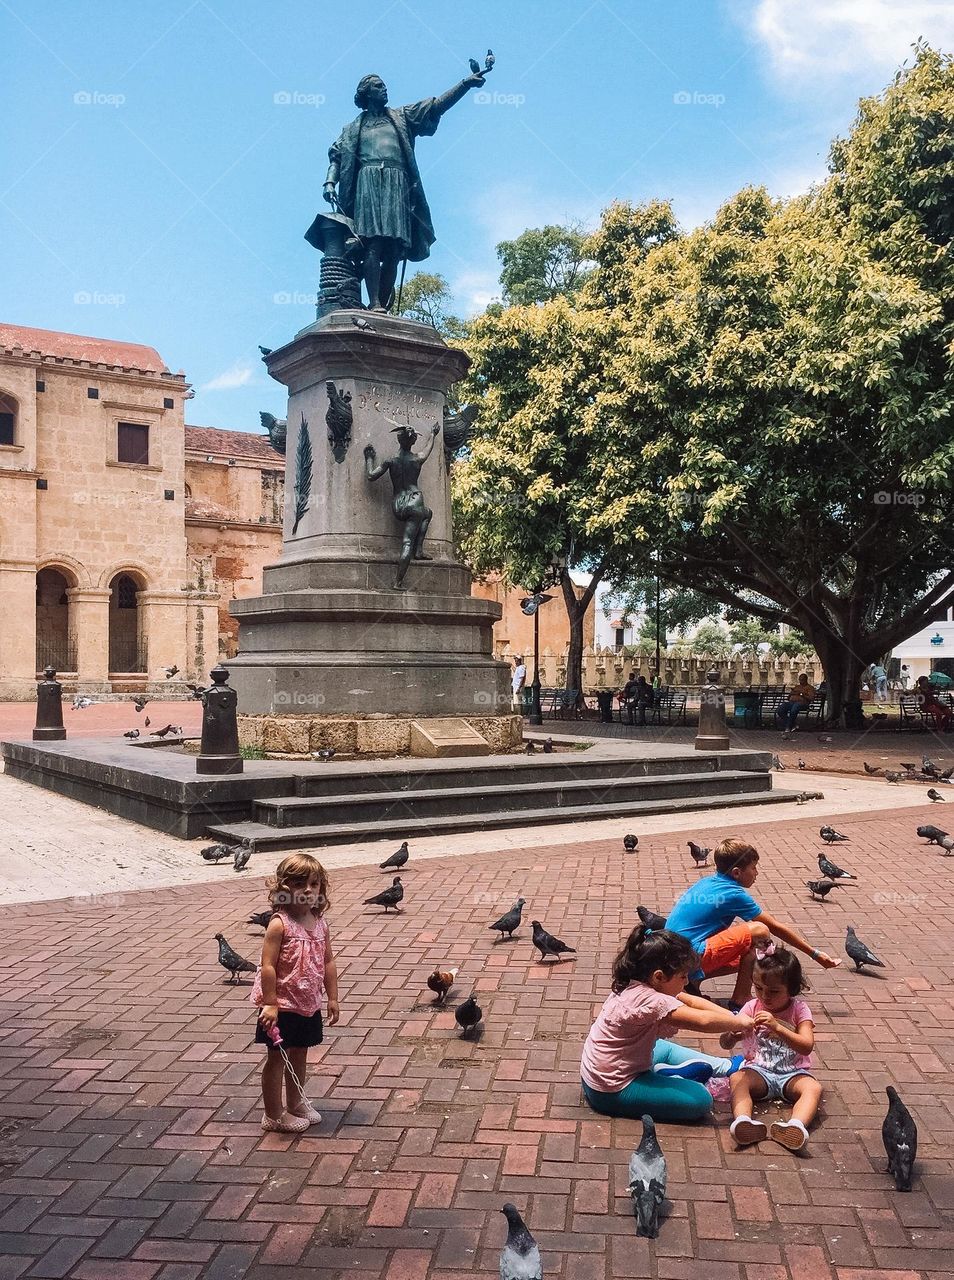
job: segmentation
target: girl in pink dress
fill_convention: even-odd
[[[255,1041],[269,1046],[262,1074],[263,1130],[299,1133],[320,1122],[321,1115],[309,1105],[302,1092],[306,1074],[308,1049],[323,1040],[322,1001],[326,993],[329,1025],[334,1025],[339,1017],[336,966],[324,913],[329,905],[327,875],[321,864],[309,854],[294,854],[284,859],[267,885],[274,912],[266,930],[261,961],[250,999],[259,1009]],[[267,1032],[277,1025],[294,1076],[285,1068],[283,1056]],[[282,1107],[283,1079],[286,1107]]]

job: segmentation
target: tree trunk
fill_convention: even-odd
[[[877,655],[865,658],[864,651],[859,652],[859,643],[851,644],[846,639],[816,625],[810,638],[821,660],[828,687],[826,719],[830,725],[857,729],[864,726],[859,718],[860,688],[863,673],[869,664]]]
[[[593,570],[590,581],[578,600],[568,569],[562,572],[560,583],[569,624],[569,637],[566,672],[566,690],[578,690],[580,704],[583,698],[582,682],[583,678],[582,665],[584,644],[583,627],[586,613],[605,571],[605,562],[601,561]]]

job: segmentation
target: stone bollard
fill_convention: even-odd
[[[705,675],[706,685],[701,689],[698,731],[694,741],[695,749],[709,751],[726,751],[730,746],[726,723],[724,692],[718,682],[720,672],[713,666]]]
[[[36,721],[32,736],[34,741],[66,740],[67,735],[64,725],[62,707],[62,684],[56,680],[56,670],[51,666],[47,666],[43,674],[44,678],[37,685],[37,710]]]
[[[244,763],[239,750],[237,720],[237,692],[226,685],[230,675],[226,668],[219,664],[210,671],[212,685],[200,694],[203,705],[202,731],[200,752],[196,761],[196,771],[202,773],[227,774],[243,773]]]

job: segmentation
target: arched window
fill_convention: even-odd
[[[17,441],[18,402],[11,396],[0,392],[0,445],[15,445]]]
[[[75,647],[73,641],[69,601],[67,593],[71,583],[62,570],[52,567],[45,567],[38,572],[36,578],[36,668],[39,673],[48,665],[61,672],[75,670]]]

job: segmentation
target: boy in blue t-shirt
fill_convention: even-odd
[[[774,935],[790,946],[807,954],[825,968],[836,967],[841,961],[814,948],[793,928],[778,921],[764,911],[748,891],[757,878],[759,854],[755,848],[740,839],[731,837],[722,841],[714,853],[716,873],[698,880],[678,899],[667,917],[666,928],[686,937],[701,956],[701,967],[693,976],[693,980],[736,973],[736,985],[730,1000],[731,1005],[741,1007],[751,996],[756,943]]]

